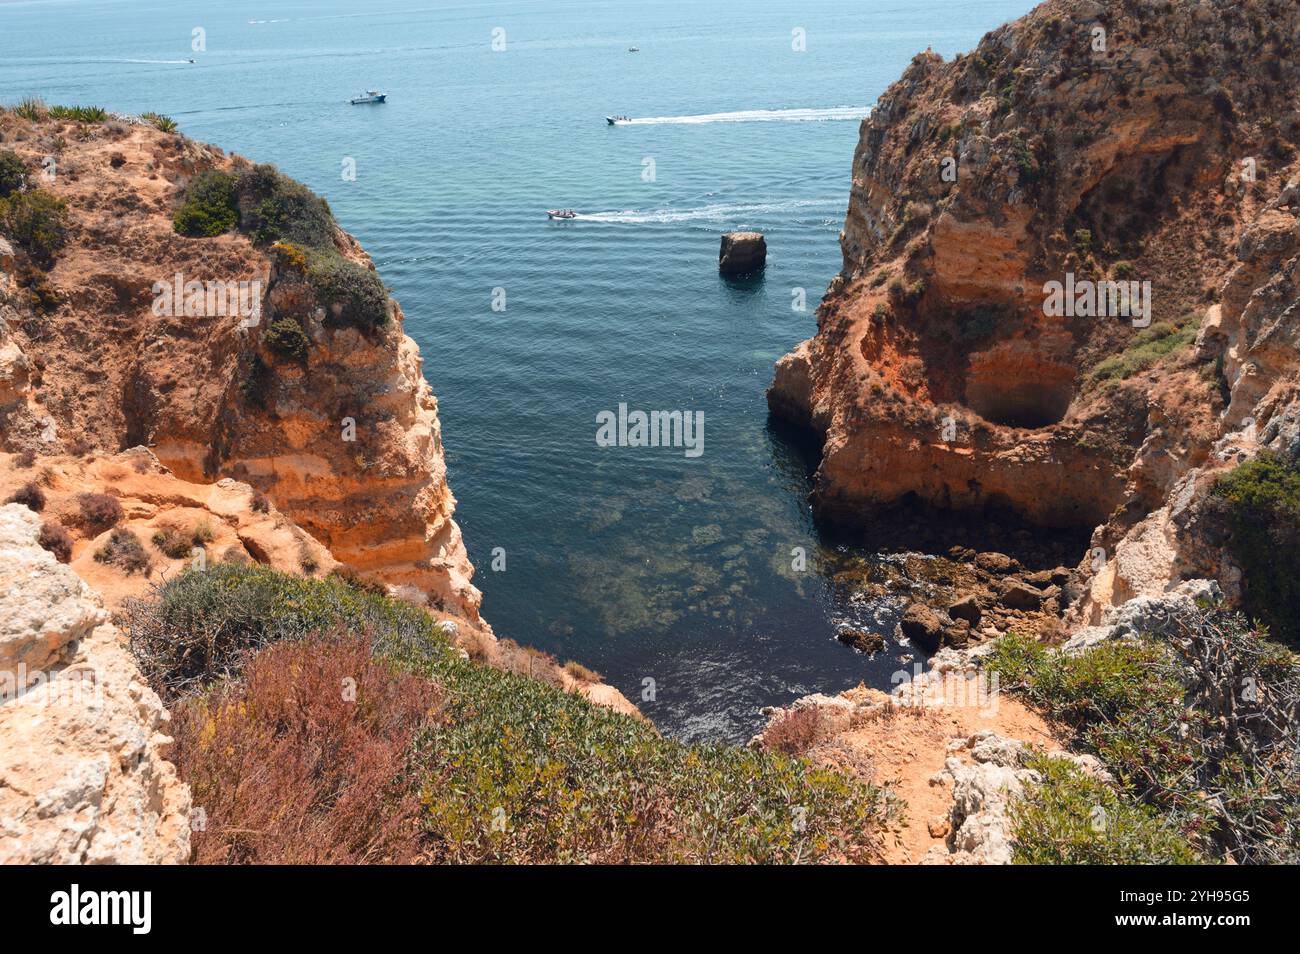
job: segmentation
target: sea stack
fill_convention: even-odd
[[[737,276],[763,270],[766,258],[766,245],[764,235],[759,232],[731,232],[722,234],[719,261],[719,270],[724,275]]]

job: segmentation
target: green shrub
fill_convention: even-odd
[[[1158,322],[1138,332],[1122,353],[1103,360],[1096,365],[1089,374],[1089,382],[1094,385],[1110,381],[1124,380],[1154,365],[1164,358],[1190,345],[1195,339],[1199,322],[1191,321],[1181,327],[1165,322]]]
[[[68,106],[55,105],[48,107],[47,111],[49,118],[63,120],[92,123],[104,122],[108,117],[107,111],[100,107]]]
[[[39,121],[45,118],[47,111],[43,100],[35,97],[24,97],[13,109],[15,114],[30,121]]]
[[[277,641],[342,630],[368,636],[375,653],[402,671],[426,678],[441,687],[443,714],[416,737],[408,763],[421,795],[421,825],[428,856],[438,862],[810,862],[869,858],[888,806],[880,792],[785,756],[720,745],[694,746],[661,737],[650,725],[519,675],[492,669],[462,658],[432,618],[418,608],[384,596],[356,590],[338,578],[301,579],[262,568],[221,565],[168,580],[153,601],[130,601],[124,619],[131,647],[148,679],[169,699],[239,673],[252,651]]]
[[[1069,760],[1038,755],[1027,761],[1027,767],[1039,772],[1042,784],[1028,785],[1023,796],[1011,804],[1013,863],[1042,865],[1189,864],[1200,863],[1201,858],[1180,832],[1164,823],[1151,808],[1122,799],[1111,786],[1087,776]]]
[[[376,272],[336,254],[314,254],[310,260],[308,278],[320,304],[326,311],[328,323],[336,325],[351,325],[367,332],[382,327],[388,319],[388,291]]]
[[[1293,645],[1300,645],[1300,519],[1300,466],[1269,451],[1263,451],[1254,459],[1242,464],[1216,482],[1212,493],[1218,498],[1231,530],[1229,548],[1244,575],[1244,608],[1252,616],[1268,626],[1271,635]]]
[[[14,152],[7,150],[0,150],[0,198],[4,198],[21,189],[26,179],[26,166],[22,159]]]
[[[147,121],[164,133],[171,133],[177,131],[177,123],[170,117],[153,112],[142,113],[141,118]]]
[[[67,236],[68,218],[67,202],[44,190],[34,189],[23,193],[15,192],[0,201],[0,230],[25,247],[35,260],[46,263],[52,261],[55,253],[64,245]]]
[[[288,360],[305,362],[308,354],[309,340],[297,320],[287,317],[274,320],[267,329],[263,338],[265,345],[275,354]]]
[[[237,225],[238,217],[233,177],[221,171],[206,171],[195,176],[188,185],[184,203],[174,216],[173,223],[176,232],[191,237],[213,237],[229,231]]]
[[[241,228],[260,244],[269,244],[282,241],[313,249],[333,251],[334,222],[327,203],[302,184],[282,174],[271,165],[256,165],[239,176],[237,188],[241,213]]]
[[[1252,630],[1240,615],[1200,610],[1168,620],[1159,639],[1105,642],[1075,656],[1041,649],[1022,637],[1005,637],[997,643],[988,663],[1003,687],[1021,691],[1038,707],[1073,730],[1077,744],[1096,754],[1115,776],[1122,799],[1148,805],[1159,813],[1162,829],[1179,832],[1201,854],[1227,855],[1240,863],[1294,863],[1300,859],[1300,781],[1294,767],[1300,741],[1300,658]]]
[[[1018,174],[1018,180],[1021,185],[1029,185],[1037,182],[1045,176],[1047,171],[1046,150],[1042,143],[1038,140],[1033,146],[1017,137],[1012,140],[1012,157],[1016,165]]]

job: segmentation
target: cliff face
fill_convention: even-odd
[[[823,516],[860,521],[874,506],[910,497],[948,509],[1006,507],[1044,526],[1099,527],[1093,543],[1113,558],[1125,537],[1190,486],[1181,512],[1202,493],[1209,473],[1280,437],[1287,412],[1299,396],[1295,314],[1296,148],[1300,130],[1293,94],[1300,72],[1293,43],[1300,12],[1290,3],[1055,0],[985,36],[975,50],[947,63],[931,52],[919,54],[862,125],[842,243],[843,267],[818,312],[818,334],[779,362],[769,400],[773,412],[816,430],[825,441],[814,496]],[[1189,574],[1232,575],[1217,555],[1187,543],[1163,570],[1141,569],[1150,579],[1116,584],[1117,560],[1107,560],[1109,582],[1092,584],[1093,609]],[[1070,307],[1050,300],[1053,284],[1107,295],[1107,283],[1135,282],[1133,314],[1071,295]],[[1147,527],[1138,533],[1169,535],[1176,530]]]
[[[36,183],[69,203],[68,239],[47,276],[63,302],[44,319],[8,308],[1,359],[8,367],[3,449],[41,453],[111,453],[144,444],[181,480],[201,483],[232,476],[264,492],[278,508],[360,574],[386,583],[414,587],[443,609],[477,623],[481,599],[453,513],[455,502],[446,480],[436,401],[422,374],[418,346],[402,332],[402,310],[391,302],[391,320],[371,334],[331,323],[303,283],[279,271],[266,251],[235,232],[200,240],[175,234],[171,220],[181,186],[199,171],[248,169],[247,162],[145,124],[106,123],[98,127],[26,122],[6,113],[4,142],[39,170],[44,155],[56,156],[55,178]],[[267,325],[284,316],[300,321],[311,341],[303,360],[287,360],[265,346]],[[257,323],[242,327],[253,310],[209,305],[201,288],[199,308],[184,307],[191,282],[242,290],[255,305]],[[334,240],[340,255],[371,269],[370,260],[350,236],[336,230]],[[183,294],[162,302],[163,288],[180,288]],[[262,373],[251,390],[254,362]]]

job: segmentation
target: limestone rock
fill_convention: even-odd
[[[41,520],[22,506],[0,506],[0,616],[5,628],[0,648],[0,678],[9,689],[0,700],[0,864],[181,863],[189,859],[190,794],[160,750],[170,741],[165,734],[167,714],[156,694],[149,689],[96,598],[74,573],[35,543]]]
[[[923,603],[912,603],[906,609],[898,625],[901,635],[926,652],[932,653],[939,649],[945,626],[950,625],[951,621]]]
[[[719,259],[719,269],[722,274],[736,276],[748,274],[761,270],[765,264],[767,250],[764,235],[759,232],[729,232],[722,235]]]

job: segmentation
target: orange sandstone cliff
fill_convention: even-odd
[[[46,278],[62,302],[49,315],[39,316],[8,308],[6,342],[25,372],[10,376],[1,442],[10,452],[109,454],[143,444],[180,480],[208,483],[231,476],[267,494],[277,508],[362,576],[414,588],[451,613],[477,622],[481,599],[453,512],[455,502],[446,480],[436,399],[422,375],[418,346],[402,332],[402,310],[390,302],[392,320],[373,334],[329,324],[306,284],[281,274],[267,252],[236,232],[209,238],[187,238],[174,232],[171,218],[186,180],[202,170],[248,168],[246,161],[144,123],[114,121],[95,128],[55,122],[33,123],[5,114],[4,143],[40,170],[43,156],[56,156],[55,177],[39,185],[67,201],[70,218],[67,241]],[[245,329],[239,315],[186,313],[180,305],[159,308],[157,284],[170,285],[180,282],[259,283],[261,322]],[[312,343],[303,362],[278,358],[260,341],[271,321],[288,315],[302,322]],[[272,371],[255,402],[246,395],[250,361],[255,357]],[[340,230],[333,237],[340,254],[371,269],[369,259],[353,239]]]
[[[1266,448],[1293,467],[1300,455],[1300,114],[1295,101],[1300,5],[1278,0],[1050,0],[949,62],[930,51],[918,54],[862,124],[842,242],[843,264],[818,311],[818,333],[778,362],[768,401],[773,414],[814,431],[823,444],[812,497],[818,514],[829,523],[864,524],[881,510],[909,503],[973,516],[993,531],[1011,514],[1040,527],[1092,531],[1073,574],[1036,574],[1063,585],[1057,628],[1044,630],[1068,652],[1137,631],[1153,632],[1195,600],[1241,601],[1244,584],[1208,491],[1222,474]],[[831,697],[813,694],[775,712],[760,742],[782,737],[787,725],[817,726],[809,757],[895,783],[907,821],[892,852],[895,861],[1007,864],[1011,859],[1007,806],[1032,780],[1020,757],[1028,744],[1053,749],[1052,730],[1010,698],[980,710],[929,701],[936,687],[967,685],[990,642],[967,648],[964,633],[932,656],[928,672],[888,696],[860,688]],[[1135,281],[1142,309],[1112,309],[1109,288]],[[1084,292],[1068,310],[1049,300],[1054,283]],[[1072,755],[1086,773],[1106,777],[1096,760]],[[1013,580],[1015,593],[1046,594]],[[1105,289],[1105,310],[1086,298]]]
[[[1006,510],[1042,526],[1095,528],[1093,546],[1106,551],[1105,580],[1086,579],[1085,617],[1142,592],[1159,592],[1186,577],[1214,576],[1231,592],[1235,570],[1171,523],[1167,508],[1198,474],[1233,463],[1263,443],[1285,444],[1296,428],[1297,364],[1294,273],[1297,247],[1296,147],[1300,125],[1293,94],[1300,71],[1294,44],[1300,12],[1294,3],[1054,0],[985,36],[974,50],[947,62],[932,52],[919,53],[862,124],[842,238],[843,266],[818,311],[818,333],[780,361],[768,399],[773,413],[814,430],[823,440],[813,499],[823,518],[860,522],[876,507],[906,501],[965,511]],[[1131,315],[1089,307],[1055,308],[1048,302],[1051,283],[1149,283],[1149,310]],[[1164,523],[1144,530],[1164,563],[1130,560],[1129,577],[1114,555],[1145,518],[1162,510]]]

